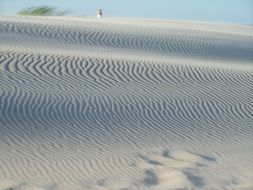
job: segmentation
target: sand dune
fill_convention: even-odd
[[[22,190],[125,189],[165,189],[253,189],[253,97],[253,27],[249,26],[207,23],[132,19],[108,19],[98,20],[86,18],[61,18],[0,16],[0,179],[0,190]]]

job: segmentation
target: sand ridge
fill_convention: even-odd
[[[46,18],[7,16],[0,16],[0,171],[0,189],[31,190],[44,189],[48,190],[77,189],[236,189],[253,189],[252,179],[253,111],[253,46],[252,27],[236,25],[167,21],[129,20],[110,19],[99,21],[92,19],[68,18]]]

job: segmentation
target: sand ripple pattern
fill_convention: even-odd
[[[210,59],[241,60],[239,61],[246,60],[248,61],[253,60],[253,36],[249,35],[231,34],[219,32],[172,28],[168,29],[164,28],[155,30],[150,27],[137,27],[129,25],[114,25],[111,27],[107,27],[108,23],[97,23],[81,22],[71,26],[57,23],[40,22],[39,24],[34,22],[19,22],[15,20],[0,20],[0,40],[8,40],[8,43],[15,43],[24,44],[34,42],[38,48],[38,46],[54,46],[57,44],[60,46],[64,46],[68,45],[69,48],[75,48],[80,50],[91,49],[98,52],[109,51],[137,53],[135,52],[157,55],[169,55]],[[168,23],[164,23],[165,26],[170,24]]]
[[[82,25],[62,23],[56,20],[55,25],[42,21],[35,24],[27,21],[23,23],[15,18],[5,20],[0,18],[0,94],[0,181],[0,189],[109,189],[169,189],[208,189],[221,187],[239,189],[253,187],[247,184],[247,180],[253,175],[252,154],[241,153],[239,148],[252,149],[253,140],[253,71],[252,67],[247,71],[184,64],[176,65],[169,61],[153,61],[145,59],[146,53],[157,55],[174,55],[191,58],[226,60],[253,61],[253,38],[249,35],[226,34],[202,31],[198,32],[184,29],[169,29],[153,31],[154,28],[142,31],[144,26],[137,27],[115,24],[86,22]],[[78,47],[83,51],[109,49],[118,54],[118,58],[107,56],[79,55],[43,52],[50,44],[54,48],[70,49]],[[217,169],[231,171],[225,165],[229,163],[239,163],[240,168],[236,171],[244,177],[239,178],[234,175],[216,174]],[[140,54],[138,59],[119,58],[123,51]],[[26,51],[26,46],[34,47],[42,51]],[[174,182],[168,182],[166,177],[174,179]],[[218,159],[224,165],[219,165]],[[240,186],[240,181],[246,185]],[[10,45],[15,41],[16,45]]]

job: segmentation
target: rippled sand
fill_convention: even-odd
[[[109,19],[97,20],[89,18],[60,17],[56,18],[37,17],[0,16],[0,190],[66,190],[97,189],[101,190],[116,189],[122,190],[149,189],[165,190],[184,189],[232,189],[245,190],[253,189],[253,30],[252,26],[158,20],[124,19]]]

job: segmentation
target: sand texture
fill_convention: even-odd
[[[0,16],[0,190],[140,190],[253,190],[253,27],[240,25],[159,20],[125,19],[106,19],[98,20],[90,18],[60,17],[38,17]]]

